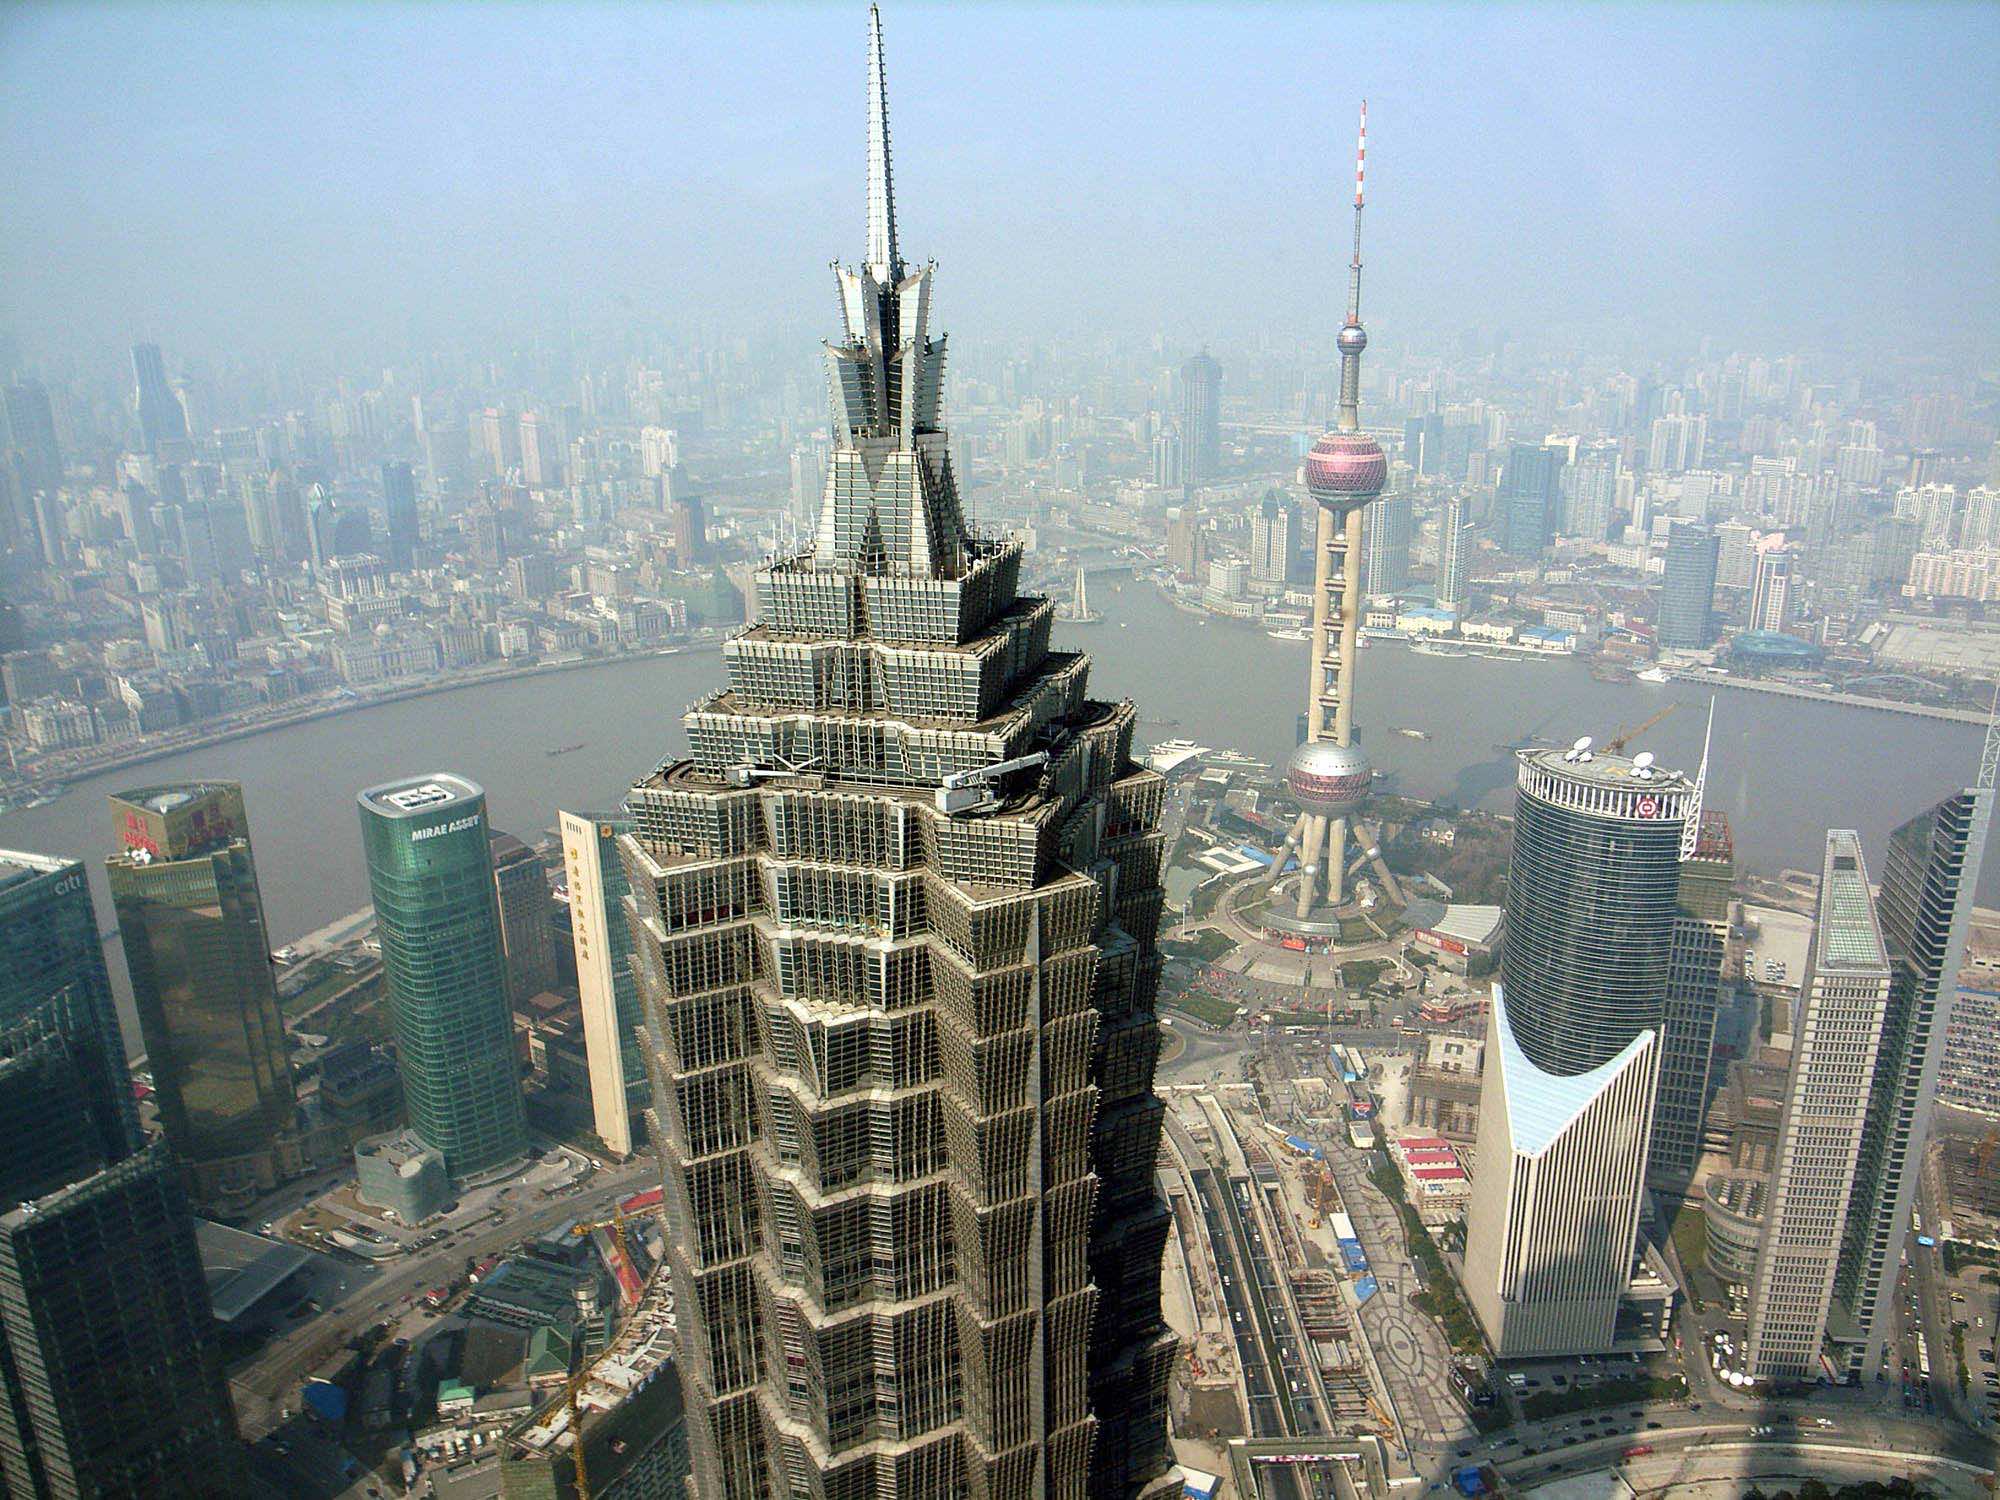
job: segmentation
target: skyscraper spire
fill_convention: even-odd
[[[869,123],[866,263],[879,282],[900,279],[901,263],[896,240],[885,71],[879,6],[870,7],[868,102]]]
[[[1361,104],[1360,125],[1357,152],[1353,247],[1350,268],[1350,294],[1346,320],[1336,340],[1342,360],[1338,428],[1344,432],[1359,432],[1358,408],[1360,356],[1368,341],[1360,322],[1359,307],[1361,276],[1361,224],[1364,195],[1366,129],[1366,99]]]
[[[1350,297],[1346,323],[1358,326],[1361,264],[1361,224],[1364,199],[1366,130],[1366,99],[1361,102],[1357,152],[1353,249],[1350,268]]]

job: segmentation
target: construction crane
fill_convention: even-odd
[[[564,1393],[572,1442],[571,1451],[574,1489],[578,1500],[591,1500],[592,1494],[588,1480],[582,1420],[578,1397],[592,1376],[598,1364],[612,1353],[612,1345],[608,1343],[604,1350],[584,1364],[565,1384]],[[636,1267],[629,1254],[625,1227],[628,1219],[624,1200],[614,1200],[612,1219],[576,1224],[571,1232],[580,1238],[602,1228],[612,1229],[620,1259],[629,1273],[636,1277]],[[656,1214],[663,1213],[663,1205],[654,1204],[649,1211]],[[653,1274],[660,1273],[656,1264]]]
[[[1628,730],[1623,729],[1603,746],[1604,753],[1618,754],[1633,740],[1665,719],[1679,707],[1679,703],[1669,703],[1635,728]]]

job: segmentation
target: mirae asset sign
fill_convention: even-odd
[[[477,813],[458,818],[446,823],[418,829],[411,833],[411,842],[420,841],[465,830],[474,826],[481,820]]]

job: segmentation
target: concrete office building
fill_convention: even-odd
[[[105,864],[161,1119],[168,1138],[189,1171],[196,1201],[226,1207],[245,1202],[305,1169],[289,1058],[241,787],[233,782],[156,785],[108,797],[118,851]]]
[[[1877,900],[1877,915],[1892,969],[1890,996],[1863,1126],[1857,1174],[1843,1235],[1829,1335],[1842,1344],[1847,1374],[1859,1380],[1879,1370],[1894,1326],[1893,1299],[1927,1142],[1992,811],[1996,734],[1991,727],[1978,785],[1955,794],[1893,831],[1887,846]]]
[[[100,936],[101,928],[82,863],[20,851],[0,850],[0,1028],[40,1012],[48,1002],[61,996],[71,1032],[87,1036],[102,1060],[103,1076],[117,1080],[116,1103],[128,1152],[139,1147],[142,1137],[129,1085],[126,1056]]]
[[[534,996],[552,990],[557,982],[554,942],[554,905],[541,855],[513,835],[495,830],[490,835],[492,864],[510,1006],[520,1010]]]
[[[118,1496],[205,1497],[248,1493],[245,1469],[180,1167],[165,1140],[137,1149],[126,1134],[124,1065],[110,1075],[89,1012],[58,997],[0,1027],[0,1116],[10,1145],[0,1161],[0,1317],[0,1492],[16,1496]]]
[[[1713,606],[1719,555],[1719,541],[1714,532],[1704,525],[1678,520],[1671,527],[1666,550],[1657,624],[1657,643],[1662,649],[1699,650],[1715,643]]]
[[[643,1139],[635,1123],[651,1097],[639,1035],[642,1010],[633,968],[633,938],[624,870],[617,854],[617,839],[634,828],[627,813],[575,813],[559,812],[570,913],[570,922],[589,1072],[594,1130],[612,1151],[628,1156]]]
[[[1586,739],[1569,751],[1522,751],[1501,957],[1482,1085],[1473,1192],[1467,1213],[1466,1291],[1498,1358],[1601,1353],[1611,1347],[1633,1270],[1666,1007],[1684,830],[1699,801],[1696,784],[1641,757],[1595,753]]]
[[[354,1152],[358,1197],[365,1203],[391,1211],[405,1225],[417,1225],[440,1211],[451,1197],[450,1182],[442,1154],[428,1146],[409,1129],[400,1129],[357,1142]]]
[[[987,537],[966,525],[940,407],[943,340],[930,330],[933,267],[901,258],[894,217],[879,16],[871,14],[867,257],[837,273],[846,333],[827,349],[835,440],[813,548],[757,570],[760,624],[726,644],[729,685],[687,711],[691,758],[663,766],[629,792],[634,831],[618,840],[635,909],[635,960],[648,1036],[696,1489],[713,1500],[773,1493],[1118,1500],[1172,1490],[1165,1392],[1177,1345],[1160,1316],[1161,1263],[1169,1220],[1153,1182],[1163,1109],[1153,1090],[1162,779],[1130,759],[1135,707],[1087,695],[1088,657],[1050,649],[1051,602],[1018,594],[1022,541]]]
[[[1746,1373],[1759,1381],[1802,1382],[1819,1378],[1834,1278],[1857,1166],[1871,1081],[1883,1036],[1891,985],[1890,962],[1873,906],[1859,834],[1838,829],[1827,834],[1811,970],[1793,1033],[1794,1047],[1749,1308]]]
[[[407,1119],[419,1140],[439,1151],[454,1184],[502,1173],[523,1160],[528,1152],[519,1067],[514,1046],[483,790],[451,773],[435,773],[376,785],[358,795],[364,850],[395,1026]]]

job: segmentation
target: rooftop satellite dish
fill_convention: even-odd
[[[1590,751],[1594,742],[1592,737],[1588,735],[1580,736],[1574,743],[1573,750],[1579,753]]]
[[[1655,755],[1651,752],[1641,752],[1634,757],[1633,764],[1636,770],[1649,770],[1655,762]]]

